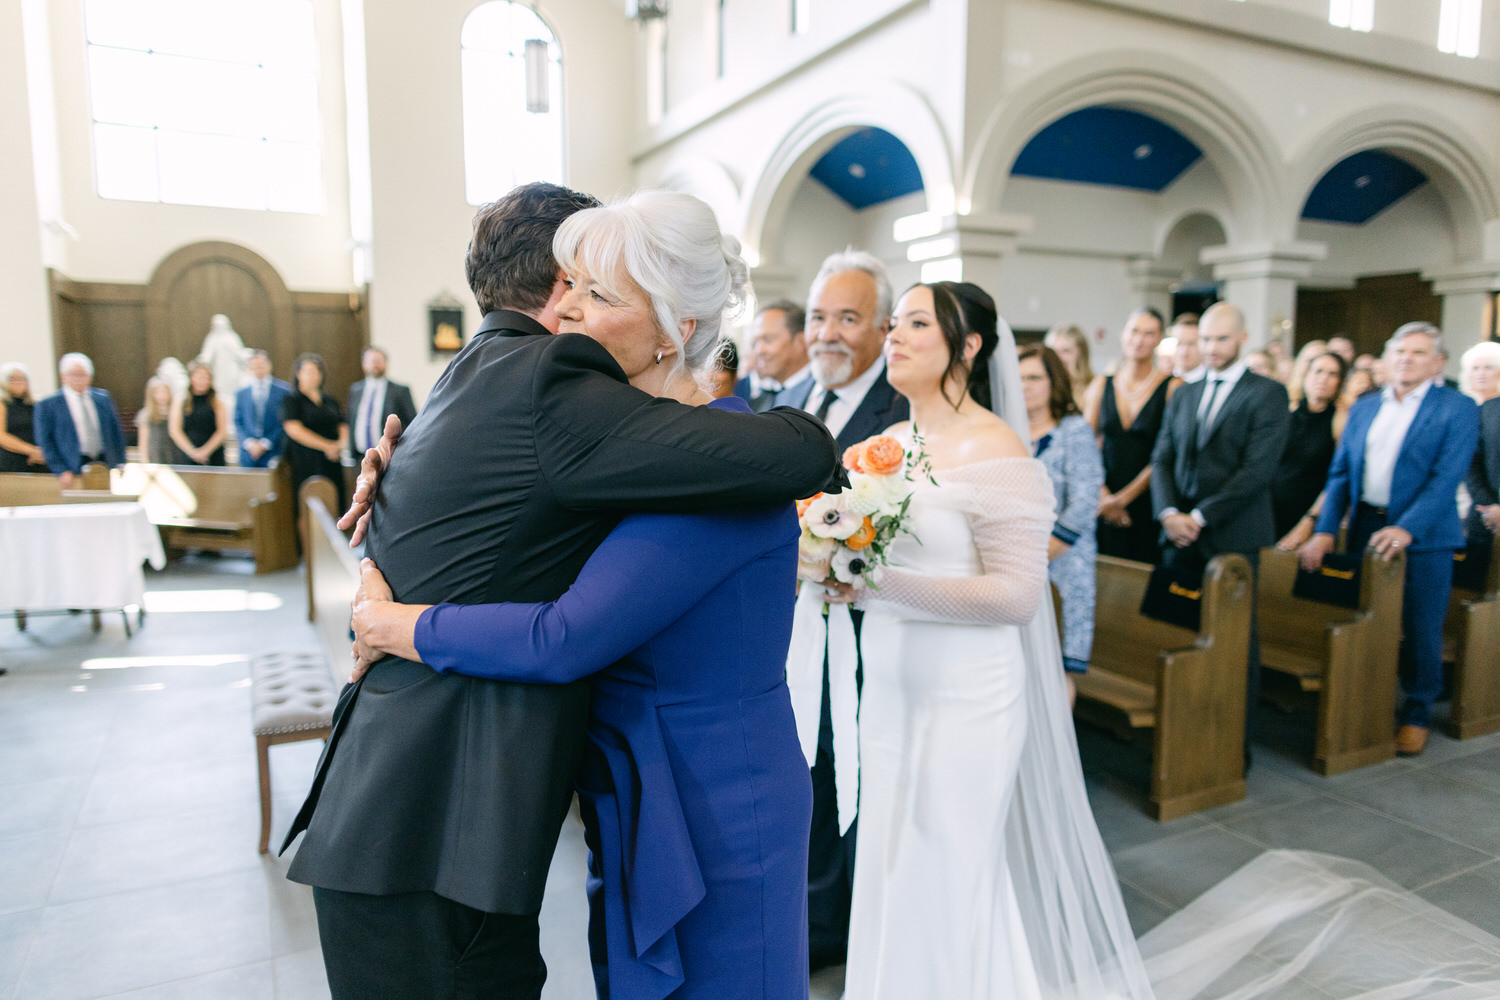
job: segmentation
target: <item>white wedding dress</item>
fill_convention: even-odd
[[[918,482],[909,511],[914,536],[897,540],[881,587],[862,598],[863,691],[855,708],[852,690],[834,694],[835,715],[857,716],[859,752],[847,781],[858,802],[859,826],[846,981],[846,1000],[1275,1000],[1315,996],[1345,1000],[1493,1000],[1500,997],[1500,940],[1398,887],[1362,863],[1305,851],[1268,851],[1136,941],[1084,789],[1046,581],[1046,540],[1053,522],[1051,483],[1039,462],[1015,457],[939,471],[935,483]],[[801,658],[789,657],[789,675],[812,693],[798,719],[805,750],[816,737],[822,655],[821,615],[812,614]],[[1027,426],[1013,339],[1003,320],[990,374],[1001,417],[1024,434]]]
[[[1034,1000],[1041,997],[1006,862],[1003,832],[1027,732],[1026,671],[1019,627],[1035,615],[1046,583],[1046,542],[1053,520],[1053,491],[1042,465],[1031,458],[1001,458],[937,473],[938,486],[919,481],[909,508],[910,531],[892,544],[890,569],[866,606],[861,641],[864,669],[860,714],[860,816],[846,986],[848,1000],[909,1000],[922,997]]]

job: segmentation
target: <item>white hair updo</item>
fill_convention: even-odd
[[[700,199],[684,193],[661,190],[641,190],[609,205],[579,211],[562,222],[554,240],[554,254],[567,273],[585,272],[614,295],[621,292],[612,284],[624,273],[649,297],[659,329],[676,345],[681,362],[695,375],[705,370],[716,353],[725,314],[741,309],[746,299],[750,276],[737,238],[722,232],[711,208]],[[686,346],[678,326],[689,318],[697,324]]]

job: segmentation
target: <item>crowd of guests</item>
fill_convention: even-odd
[[[387,419],[393,416],[408,425],[417,411],[410,387],[387,378],[387,354],[373,345],[362,352],[363,379],[350,386],[346,406],[324,389],[328,374],[322,357],[312,352],[299,355],[291,365],[292,383],[274,377],[271,356],[264,350],[247,351],[241,383],[228,400],[216,389],[214,368],[200,359],[186,364],[186,384],[179,392],[167,375],[153,375],[145,384],[143,405],[135,417],[135,458],[145,463],[221,467],[264,468],[283,460],[290,466],[294,489],[312,475],[326,475],[342,490],[344,458],[353,446],[361,452],[379,440]],[[69,352],[59,360],[60,390],[40,400],[33,398],[30,369],[18,362],[0,366],[0,472],[51,472],[69,488],[87,464],[101,463],[114,469],[127,461],[127,431],[111,393],[93,386],[94,365],[85,354]]]

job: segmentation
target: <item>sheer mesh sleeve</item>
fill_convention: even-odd
[[[1054,496],[1050,480],[1040,461],[1018,458],[989,460],[938,473],[947,500],[955,499],[969,519],[984,575],[951,579],[888,566],[877,589],[859,604],[867,610],[882,610],[908,618],[962,624],[1026,624],[1036,615],[1047,580],[1047,540],[1054,522]]]

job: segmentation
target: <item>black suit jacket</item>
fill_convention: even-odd
[[[1287,436],[1290,420],[1287,394],[1280,382],[1246,371],[1227,396],[1201,450],[1197,446],[1198,410],[1210,378],[1178,388],[1168,405],[1153,454],[1151,485],[1153,514],[1158,518],[1170,506],[1185,514],[1198,508],[1206,521],[1197,546],[1206,559],[1223,552],[1254,553],[1276,542],[1270,489]]]
[[[403,428],[409,427],[417,411],[409,386],[387,379],[382,411],[376,419],[372,433],[377,439],[382,432],[386,418],[391,415],[400,417]],[[347,415],[352,439],[360,414],[367,380],[361,380],[352,384],[349,391]]]
[[[837,442],[841,448],[847,448],[883,431],[892,425],[909,419],[909,403],[889,383],[883,368],[858,407],[837,436]],[[811,377],[797,385],[776,395],[776,405],[805,408],[816,382]]]
[[[683,510],[789,501],[826,487],[837,472],[838,452],[821,424],[796,410],[749,415],[684,405],[635,391],[602,346],[580,335],[552,336],[523,314],[500,310],[486,316],[474,338],[454,359],[405,434],[381,483],[367,549],[386,575],[398,600],[412,603],[556,600],[625,509]],[[391,657],[343,692],[311,792],[287,838],[308,830],[288,875],[295,880],[341,891],[375,894],[428,890],[486,912],[529,913],[540,909],[546,876],[581,754],[588,701],[586,682],[560,686],[513,684],[440,673]]]
[[[1500,504],[1500,399],[1492,399],[1480,406],[1480,443],[1472,461],[1466,480],[1467,487],[1475,506]],[[1481,524],[1477,512],[1471,513],[1469,529],[1472,533],[1475,524]]]

